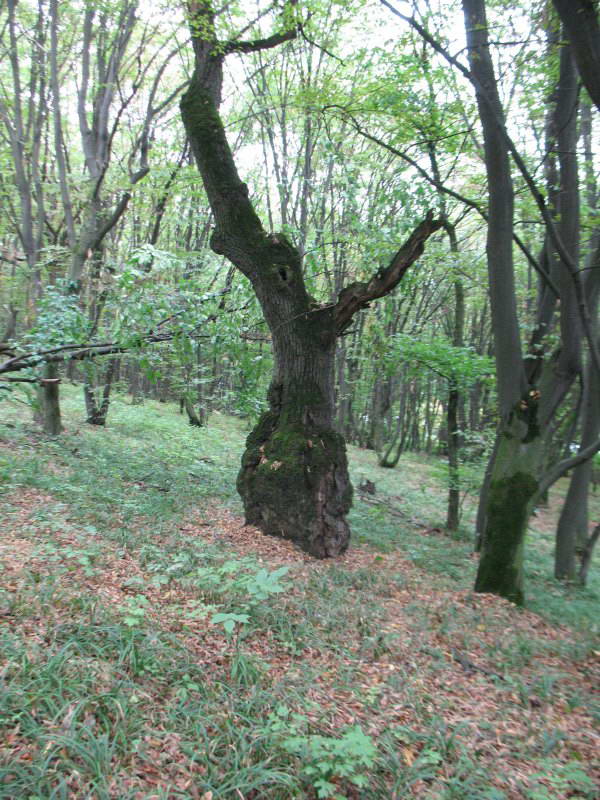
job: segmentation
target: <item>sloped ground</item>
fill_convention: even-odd
[[[467,543],[454,541],[439,531],[444,493],[429,462],[410,461],[410,483],[399,470],[378,473],[364,453],[353,453],[355,472],[377,477],[378,497],[406,510],[407,522],[358,500],[354,520],[357,543],[343,558],[318,563],[285,543],[244,526],[231,492],[243,436],[238,422],[216,417],[207,430],[191,430],[168,408],[150,403],[141,409],[118,402],[107,431],[72,425],[60,440],[46,441],[16,413],[0,431],[0,473],[5,479],[0,501],[0,673],[4,682],[0,705],[0,798],[134,798],[359,798],[591,798],[597,796],[600,745],[597,697],[600,673],[596,591],[559,588],[546,579],[550,509],[534,540],[536,559],[529,569],[530,596],[546,616],[468,591],[475,565]],[[76,395],[65,402],[69,420],[81,418]]]

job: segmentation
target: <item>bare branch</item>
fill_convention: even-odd
[[[232,53],[247,53],[260,51],[273,48],[287,41],[294,40],[297,36],[297,28],[291,28],[290,30],[274,34],[269,37],[248,41],[231,41],[224,43],[223,50],[225,55]]]
[[[600,449],[600,439],[599,439],[572,456],[561,461],[548,471],[539,481],[537,491],[533,499],[533,504],[558,480],[568,471],[588,460],[594,456]]]
[[[349,325],[355,313],[364,308],[368,307],[371,301],[387,295],[397,286],[408,269],[423,253],[426,240],[444,225],[442,220],[433,218],[431,210],[394,256],[387,268],[379,270],[368,282],[354,282],[342,290],[334,307],[334,313],[337,334],[340,335]]]
[[[488,215],[477,201],[471,199],[451,189],[433,177],[414,159],[405,152],[397,149],[365,130],[351,114],[341,106],[329,105],[322,110],[330,108],[339,108],[351,122],[359,134],[364,138],[374,143],[403,160],[419,172],[422,177],[435,188],[460,202],[469,208],[474,210],[487,222]],[[538,261],[533,255],[519,236],[513,232],[513,239],[515,243],[523,253],[532,267],[558,298],[559,291],[555,283],[550,276],[540,265]]]

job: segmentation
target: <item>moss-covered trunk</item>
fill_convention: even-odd
[[[542,448],[542,437],[536,428],[523,419],[522,415],[516,410],[498,433],[497,448],[488,489],[481,556],[475,586],[475,592],[488,592],[500,595],[517,604],[524,602],[523,577],[524,542],[533,499],[538,487],[538,474]]]
[[[304,550],[319,558],[338,555],[347,549],[351,532],[345,517],[351,506],[352,490],[349,478],[344,438],[333,429],[333,385],[335,342],[333,327],[330,336],[324,335],[322,322],[315,319],[313,336],[309,320],[305,319],[297,329],[274,335],[275,371],[269,391],[269,406],[248,438],[237,485],[245,507],[246,521],[267,533],[291,539]]]

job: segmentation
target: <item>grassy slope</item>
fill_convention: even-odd
[[[551,582],[552,509],[536,518],[528,555],[528,610],[522,612],[497,599],[469,594],[475,566],[468,541],[453,540],[439,531],[444,515],[444,495],[435,461],[406,457],[395,471],[377,469],[372,454],[350,448],[353,479],[374,479],[382,507],[357,501],[352,516],[355,546],[344,558],[325,564],[308,560],[288,545],[242,528],[234,485],[245,430],[239,421],[214,415],[207,429],[191,429],[171,406],[149,403],[135,408],[117,398],[106,431],[83,425],[79,393],[67,387],[63,403],[68,432],[52,442],[40,437],[28,422],[28,412],[3,405],[0,427],[0,659],[5,689],[1,701],[0,798],[307,798],[315,795],[370,798],[531,798],[593,797],[596,707],[591,694],[598,671],[598,569],[593,570],[588,590],[566,589]],[[286,565],[288,590],[249,607],[247,576]],[[232,637],[211,620],[215,611],[248,615]],[[356,723],[378,745],[375,757],[353,729]],[[399,512],[391,516],[383,506],[389,503]]]

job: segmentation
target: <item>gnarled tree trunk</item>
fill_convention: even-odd
[[[249,436],[237,484],[244,503],[247,522],[259,526],[263,531],[293,540],[305,550],[318,557],[336,556],[347,549],[350,532],[345,518],[352,500],[344,440],[333,428],[335,338],[349,326],[355,313],[394,289],[410,265],[422,254],[425,240],[441,226],[430,214],[417,228],[392,259],[388,267],[380,269],[368,282],[355,282],[340,292],[336,303],[320,305],[309,296],[303,278],[301,252],[282,235],[266,232],[249,198],[248,189],[238,174],[219,113],[224,58],[228,53],[255,51],[273,47],[295,36],[295,28],[255,41],[217,42],[214,26],[214,13],[209,0],[190,2],[190,24],[195,55],[195,69],[188,89],[181,102],[182,117],[216,222],[210,248],[228,258],[251,282],[272,336],[275,367],[269,393],[269,409]],[[294,19],[294,3],[287,9]]]
[[[320,558],[342,554],[348,547],[350,532],[345,518],[351,506],[352,492],[348,471],[344,439],[333,428],[333,392],[335,333],[332,313],[321,312],[315,319],[307,315],[301,324],[290,324],[291,330],[274,337],[275,371],[268,394],[269,406],[248,438],[237,485],[244,504],[247,522],[258,526],[265,532],[294,540],[310,553]]]

